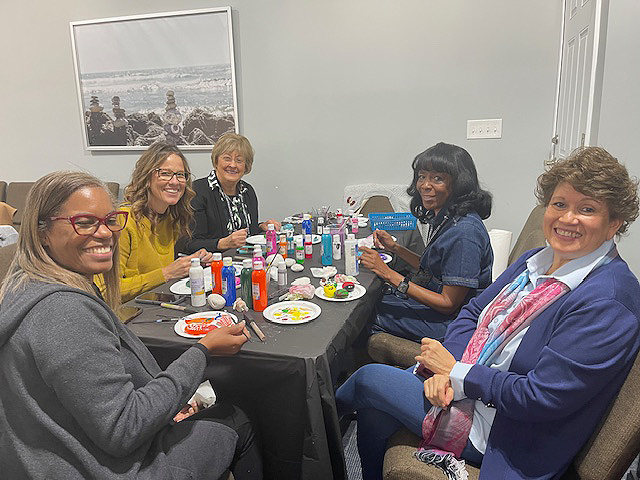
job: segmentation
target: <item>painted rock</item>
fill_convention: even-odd
[[[331,284],[327,284],[323,286],[324,295],[329,298],[333,298],[336,291],[336,289],[335,285]]]
[[[211,308],[215,310],[219,310],[223,308],[225,306],[226,302],[225,298],[218,294],[209,294],[207,298],[207,302]]]
[[[343,299],[348,297],[349,293],[346,289],[342,288],[337,290],[336,290],[334,294],[334,298],[339,299]]]
[[[294,272],[300,272],[304,269],[303,265],[296,263],[291,266],[291,270]]]
[[[342,284],[342,288],[348,292],[352,292],[355,288],[355,284],[352,282],[345,282]]]

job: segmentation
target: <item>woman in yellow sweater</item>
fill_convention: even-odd
[[[170,280],[188,276],[191,258],[199,258],[205,263],[211,261],[211,254],[203,249],[191,255],[175,259],[174,247],[177,239],[190,233],[189,227],[193,213],[190,203],[195,194],[192,188],[192,181],[187,160],[177,147],[163,142],[157,142],[150,146],[136,163],[130,183],[124,189],[125,206],[121,210],[130,211],[129,219],[120,237],[120,264],[122,301],[127,301]]]

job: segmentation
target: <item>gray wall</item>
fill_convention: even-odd
[[[241,132],[249,137],[257,151],[254,170],[247,178],[258,191],[262,216],[280,216],[323,204],[339,205],[344,185],[358,183],[405,183],[411,179],[410,163],[414,155],[440,140],[465,146],[474,157],[483,184],[494,193],[495,209],[486,226],[513,230],[516,236],[534,203],[533,186],[546,158],[551,134],[561,16],[561,1],[488,0],[483,2],[408,0],[393,2],[374,0],[331,0],[322,2],[229,0],[233,14]],[[40,2],[28,0],[3,4],[4,18],[11,19],[1,30],[3,71],[0,81],[4,114],[0,116],[0,137],[4,146],[1,178],[8,181],[35,179],[53,169],[85,169],[104,179],[126,184],[137,153],[91,153],[83,151],[68,27],[69,21],[213,6],[209,1],[185,0],[179,3],[165,0],[111,0]],[[612,7],[607,59],[618,57],[613,68],[621,68],[629,55],[638,52],[625,43],[640,36],[631,26],[638,3],[633,0],[617,0]],[[603,106],[601,137],[621,159],[638,151],[618,128],[633,115],[622,118]],[[503,139],[466,141],[466,119],[503,118]],[[603,101],[627,106],[624,89],[629,93],[633,83],[606,74]],[[187,152],[193,171],[200,177],[209,172],[211,162],[206,152]]]

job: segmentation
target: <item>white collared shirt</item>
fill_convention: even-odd
[[[488,326],[489,335],[498,327],[503,320],[541,280],[552,278],[563,282],[571,290],[575,289],[612,248],[614,243],[612,239],[603,243],[599,248],[584,256],[571,260],[559,268],[551,275],[543,274],[552,266],[553,256],[553,249],[548,246],[529,258],[526,262],[529,273],[529,281],[519,293],[512,305],[493,319]],[[469,438],[474,447],[484,455],[488,438],[496,411],[494,407],[488,407],[478,400],[475,404],[475,412]],[[507,371],[518,347],[529,327],[528,326],[517,333],[494,358],[490,358],[486,365],[501,371]],[[473,365],[456,362],[450,374],[451,384],[454,391],[454,401],[466,398],[464,391],[464,379]],[[481,313],[480,318],[484,315],[488,305]]]

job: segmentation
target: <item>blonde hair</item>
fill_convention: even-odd
[[[48,174],[35,182],[26,199],[26,203],[29,207],[24,212],[15,256],[0,287],[0,303],[9,291],[15,291],[22,287],[29,281],[37,281],[71,286],[96,296],[92,282],[84,275],[70,270],[56,263],[49,254],[43,244],[43,234],[52,226],[49,218],[58,215],[65,203],[73,193],[84,188],[103,188],[112,199],[111,194],[108,188],[103,182],[91,175],[82,172],[61,171]],[[120,306],[119,270],[119,258],[118,243],[116,240],[113,252],[113,268],[103,274],[105,285],[105,301],[114,311]]]
[[[188,162],[179,148],[166,142],[156,142],[149,147],[137,161],[129,183],[124,189],[124,199],[131,207],[131,213],[136,224],[140,226],[143,217],[148,218],[151,224],[152,233],[154,233],[157,226],[164,215],[168,215],[175,230],[179,235],[191,236],[190,224],[193,217],[193,210],[190,203],[195,194],[192,185],[192,181]],[[158,167],[172,154],[179,156],[182,160],[187,177],[184,193],[177,203],[168,207],[166,214],[161,215],[151,209],[149,205],[149,194],[151,179]]]
[[[250,173],[252,168],[254,155],[254,150],[247,138],[241,135],[233,133],[227,133],[220,137],[214,146],[211,155],[212,164],[215,169],[219,156],[226,153],[237,151],[245,159],[245,174]]]

